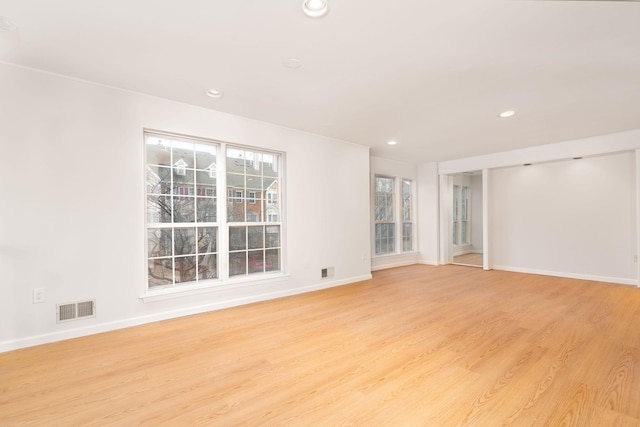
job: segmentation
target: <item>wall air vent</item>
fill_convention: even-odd
[[[59,323],[91,317],[95,317],[95,300],[89,300],[87,301],[83,301],[56,305],[56,317],[57,323]]]
[[[334,276],[334,267],[328,267],[326,268],[322,268],[321,271],[321,277],[322,279],[326,278],[330,278]]]

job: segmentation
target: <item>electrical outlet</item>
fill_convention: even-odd
[[[44,303],[45,301],[45,289],[43,288],[34,288],[33,291],[33,302],[34,304],[39,303]]]

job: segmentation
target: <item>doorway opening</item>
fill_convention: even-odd
[[[444,252],[445,256],[443,260],[445,264],[455,264],[482,268],[484,264],[483,251],[484,244],[483,227],[483,181],[482,171],[472,171],[447,176],[443,183],[446,187],[443,192],[446,215],[441,218],[447,223],[443,230],[443,244],[446,249]]]

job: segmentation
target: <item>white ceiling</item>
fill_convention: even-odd
[[[370,146],[372,155],[408,161],[439,161],[640,128],[640,3],[605,1],[447,0],[376,0],[368,1],[330,0],[330,13],[316,21],[301,14],[301,0],[6,0],[0,3],[0,13],[18,25],[16,32],[0,31],[0,60],[226,112]],[[303,64],[299,69],[286,68],[282,61],[297,57]],[[222,99],[211,99],[204,94],[211,87],[225,92]],[[498,112],[512,108],[518,113],[510,119],[498,119]],[[395,138],[399,143],[391,148],[385,142]]]

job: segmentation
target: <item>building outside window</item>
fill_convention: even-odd
[[[282,154],[235,146],[230,144],[145,132],[146,160],[146,213],[148,280],[148,289],[165,288],[208,281],[223,281],[232,276],[281,271],[282,243],[282,229],[279,200],[281,181],[278,165]],[[216,194],[225,194],[225,180],[228,198],[218,198]],[[219,245],[221,241],[229,242],[224,248]],[[267,204],[267,191],[271,194]]]

